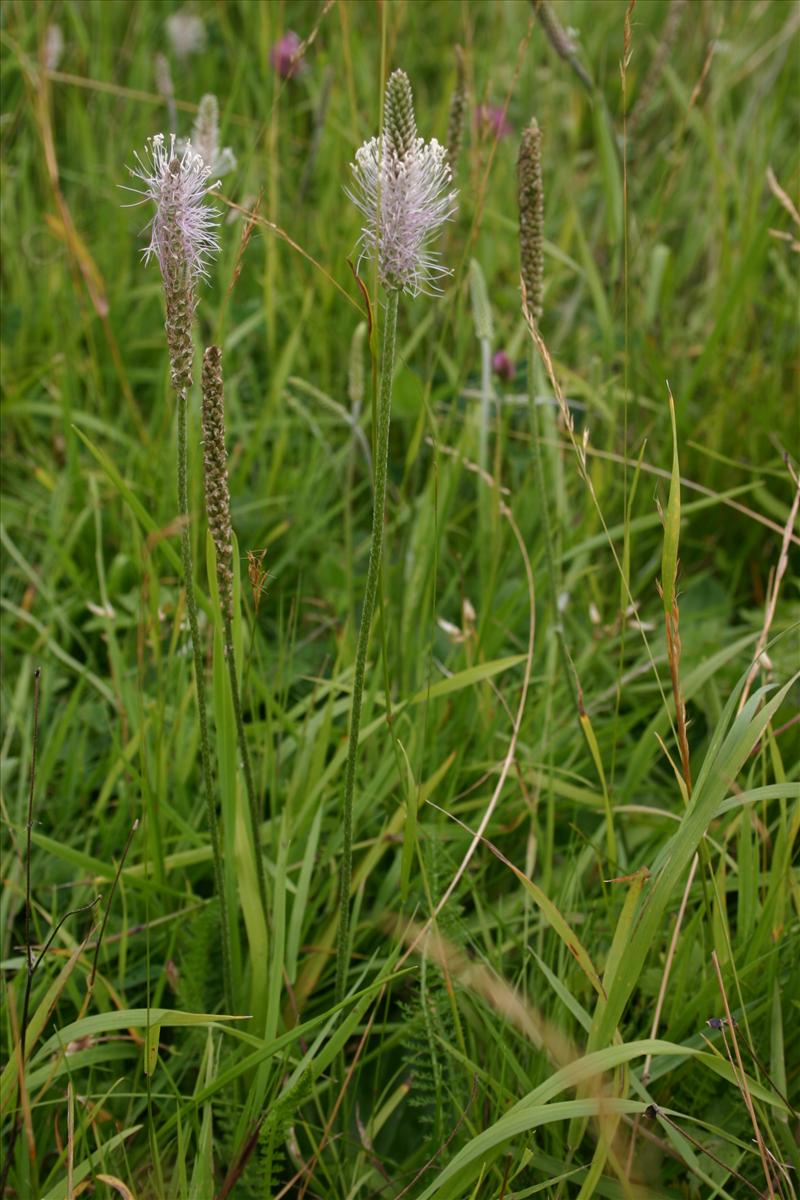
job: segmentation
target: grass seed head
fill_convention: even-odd
[[[544,207],[541,162],[541,133],[535,117],[523,131],[518,160],[518,189],[521,275],[524,281],[528,310],[538,324],[542,314],[543,288],[543,239]]]
[[[225,439],[224,392],[221,357],[221,350],[216,345],[206,348],[203,360],[202,381],[202,417],[204,456],[204,474],[206,505],[209,528],[216,551],[216,571],[221,607],[228,616],[232,616],[232,533]]]

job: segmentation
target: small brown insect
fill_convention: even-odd
[[[264,569],[263,562],[267,551],[266,548],[259,551],[247,551],[248,575],[252,591],[255,613],[258,614],[261,598],[267,587],[267,582],[269,578],[269,572]]]

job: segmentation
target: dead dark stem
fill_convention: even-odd
[[[26,880],[24,930],[24,937],[27,975],[20,1033],[22,1062],[24,1067],[27,1031],[34,964],[31,934],[31,877],[32,831],[38,737],[41,669],[37,667],[34,674],[33,726],[29,791],[26,831]]]
[[[135,833],[139,823],[138,818],[134,821],[127,838],[119,864],[116,871],[108,897],[98,938],[95,944],[91,971],[87,991],[91,994],[95,981],[99,954],[112,904],[115,891]]]

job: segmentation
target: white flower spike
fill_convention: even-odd
[[[377,258],[379,280],[388,289],[404,291],[412,295],[438,292],[436,281],[451,272],[439,262],[437,253],[430,248],[430,242],[439,229],[456,211],[457,191],[448,189],[452,178],[446,150],[434,139],[427,143],[416,135],[411,88],[405,72],[396,69],[387,85],[384,133],[358,148],[352,167],[354,187],[345,191],[366,218],[360,238],[361,258]]]
[[[188,141],[181,153],[177,152],[175,136],[171,136],[167,145],[163,133],[149,139],[144,155],[134,152],[137,166],[129,169],[132,176],[145,184],[144,189],[128,188],[156,205],[156,212],[149,226],[152,239],[144,252],[145,262],[156,256],[165,281],[176,271],[178,257],[192,280],[207,276],[208,259],[219,251],[217,235],[218,211],[204,202],[206,198],[220,183],[209,184],[211,169]]]
[[[138,166],[129,169],[132,176],[144,185],[143,189],[127,188],[143,198],[137,203],[154,202],[156,212],[150,224],[150,242],[144,253],[145,263],[155,256],[160,266],[164,288],[166,311],[165,327],[170,356],[172,386],[181,395],[191,386],[193,349],[192,326],[197,301],[196,284],[198,279],[207,276],[208,259],[220,250],[217,235],[219,213],[205,202],[208,194],[216,185],[209,186],[210,168],[188,143],[181,156],[177,153],[174,134],[167,145],[161,133],[150,139],[143,155],[134,154]]]

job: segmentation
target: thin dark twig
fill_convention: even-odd
[[[686,1129],[681,1126],[654,1104],[650,1104],[643,1114],[648,1117],[657,1117],[669,1125],[696,1148],[752,1191],[758,1196],[762,1196],[760,1189],[753,1184],[730,1165],[716,1155],[698,1139],[694,1138]]]
[[[740,1043],[763,1074],[772,1089],[786,1105],[791,1114],[796,1118],[800,1115],[795,1107],[785,1094],[777,1085],[772,1078],[761,1060],[749,1042],[746,1036],[742,1033],[740,1036]]]
[[[135,833],[139,824],[140,819],[136,818],[130,830],[110,890],[97,941],[95,945],[91,971],[86,994],[91,994],[94,986],[96,976],[99,953],[108,920],[115,891]]]
[[[265,1112],[257,1119],[225,1177],[221,1188],[217,1194],[215,1200],[226,1200],[241,1176],[252,1154],[257,1146],[261,1129],[268,1114]]]
[[[468,1101],[452,1130],[442,1145],[420,1169],[410,1182],[397,1196],[394,1200],[401,1200],[401,1197],[405,1196],[425,1172],[429,1170],[454,1139],[464,1121],[476,1095],[478,1079],[477,1075],[473,1075],[471,1091]]]
[[[775,1196],[771,1173],[766,1155],[766,1148],[760,1130],[754,1106],[748,1086],[732,1016],[721,970],[716,950],[712,950],[711,956],[727,1019],[727,1028],[730,1032],[734,1053],[729,1050],[726,1033],[726,1026],[722,1027],[723,1041],[734,1075],[734,1079],[740,1090],[752,1124],[766,1181],[769,1200],[775,1200]]]
[[[31,974],[31,978],[43,960],[58,933],[66,921],[71,917],[83,912],[89,911],[95,907],[101,900],[101,896],[98,895],[95,899],[85,905],[79,906],[66,912],[59,920],[54,927],[37,958],[33,966],[33,970]]]
[[[38,738],[40,697],[41,668],[37,667],[34,673],[33,725],[30,776],[26,832],[26,879],[24,929],[27,977],[24,997],[20,1035],[22,1063],[24,1067],[26,1042],[33,974],[35,969],[31,937],[31,915],[32,911],[31,872],[33,810],[34,802]]]
[[[776,1084],[744,1034],[740,1031],[739,1038],[741,1046],[746,1050],[758,1069],[762,1072],[772,1089],[780,1098],[794,1117],[798,1117],[798,1112],[787,1097]],[[711,1029],[722,1031],[727,1051],[727,1043],[725,1039],[724,1029],[726,1022],[726,1018],[710,1018],[706,1023]],[[704,1036],[704,1039],[708,1045],[714,1045]]]

